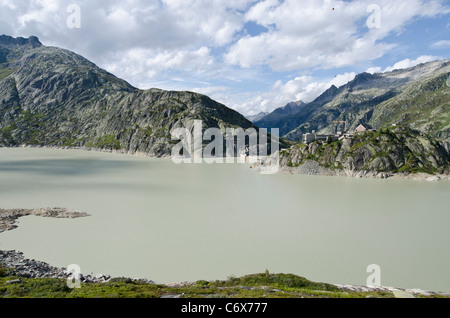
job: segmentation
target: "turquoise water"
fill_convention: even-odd
[[[403,180],[381,180],[291,175],[262,175],[241,164],[221,165],[176,165],[169,159],[157,159],[77,150],[21,149],[0,149],[0,208],[66,207],[90,213],[91,217],[71,220],[30,217],[21,218],[18,229],[0,234],[0,250],[21,250],[27,258],[38,259],[57,266],[80,265],[84,274],[109,274],[116,276],[148,278],[160,283],[218,279],[266,271],[298,274],[312,280],[332,283],[365,285],[369,274],[365,272],[369,264],[381,265],[381,285],[450,292],[450,281],[448,243],[450,239],[450,210],[448,206],[450,183]]]

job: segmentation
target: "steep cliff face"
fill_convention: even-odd
[[[280,165],[285,168],[291,168],[292,172],[311,174],[352,175],[362,172],[366,172],[370,174],[414,173],[441,174],[448,174],[450,167],[450,156],[447,145],[419,132],[406,127],[396,126],[373,132],[358,133],[351,139],[334,142],[324,143],[314,142],[308,145],[300,144],[294,146],[289,149],[282,150],[280,156]]]
[[[1,36],[0,41],[0,146],[31,145],[65,147],[85,147],[125,151],[131,153],[138,152],[156,156],[170,155],[173,144],[170,133],[175,128],[184,127],[191,128],[195,120],[202,120],[204,128],[217,127],[223,130],[227,127],[241,127],[245,129],[255,126],[240,114],[203,95],[191,92],[164,91],[159,89],[139,90],[126,82],[103,70],[84,58],[72,52],[58,48],[42,46],[37,38],[24,39]]]

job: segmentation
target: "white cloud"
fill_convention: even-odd
[[[66,20],[68,16],[66,10],[68,5],[74,2],[70,0],[33,0],[29,1],[21,0],[14,1],[8,0],[1,0],[0,20],[7,22],[10,27],[10,35],[37,35],[43,40],[49,39],[63,43],[69,43],[72,49],[83,49],[87,52],[99,54],[99,50],[107,51],[121,49],[125,47],[143,47],[157,49],[177,49],[195,45],[202,46],[225,45],[233,41],[236,33],[243,28],[244,21],[243,16],[239,12],[247,7],[251,0],[233,0],[229,1],[213,0],[102,0],[95,1],[85,0],[75,1],[81,8],[82,27],[79,33],[66,27]]]
[[[78,53],[118,76],[126,79],[134,85],[147,85],[158,77],[160,82],[176,77],[186,77],[185,81],[200,76],[216,76],[216,69],[221,68],[220,57],[211,53],[211,49],[228,45],[236,40],[237,34],[245,24],[243,12],[253,0],[133,0],[76,0],[81,9],[81,28],[76,30],[68,28],[66,22],[68,17],[67,6],[74,2],[70,0],[16,0],[0,0],[0,25],[3,33],[15,36],[24,36],[37,35],[43,44],[62,47]],[[174,72],[184,73],[175,75]]]
[[[215,95],[220,93],[221,94],[225,92],[229,92],[230,91],[230,87],[224,86],[206,86],[208,87],[203,87],[195,88],[191,89],[191,91],[206,95],[210,96]]]
[[[211,97],[229,106],[246,115],[256,114],[262,111],[266,112],[270,112],[277,108],[285,105],[290,102],[301,100],[305,102],[309,102],[313,100],[333,85],[339,87],[346,84],[350,81],[354,79],[357,74],[353,72],[338,75],[331,79],[320,81],[315,80],[312,76],[300,76],[286,82],[280,80],[276,81],[268,91],[260,92],[234,94],[228,94],[226,90],[220,91],[211,91]]]
[[[8,9],[12,10],[16,10],[17,8],[17,6],[13,3],[16,1],[10,0],[1,0],[0,2],[0,6],[4,7],[8,7]]]
[[[366,72],[372,74],[378,73],[381,72],[382,68],[380,67],[372,67],[368,69],[367,68]]]
[[[381,42],[385,37],[393,33],[401,33],[406,25],[418,17],[430,17],[449,11],[438,1],[427,1],[417,0],[399,1],[381,0],[377,2],[381,9],[381,28],[370,29],[366,27],[360,28],[361,22],[368,18],[367,7],[373,0],[347,2],[341,1],[308,1],[286,0],[282,2],[275,0],[265,0],[252,7],[246,15],[246,19],[267,27],[269,32],[253,36],[249,36],[242,38],[233,45],[226,55],[226,61],[231,64],[249,67],[268,64],[274,71],[287,71],[313,67],[332,68],[350,65],[355,65],[359,62],[377,59],[394,47],[396,43],[385,43]]]
[[[432,0],[376,0],[381,9],[381,29],[368,29],[365,21],[369,16],[367,7],[373,0],[350,1],[336,0],[98,0],[0,0],[0,27],[3,33],[15,36],[37,35],[44,44],[62,47],[78,53],[118,76],[141,88],[159,87],[166,89],[191,89],[197,86],[197,91],[207,94],[229,106],[243,112],[270,111],[293,100],[311,100],[333,84],[340,86],[350,79],[359,62],[364,66],[369,61],[380,58],[396,46],[394,37],[387,39],[388,35],[402,34],[409,23],[423,17],[434,17],[450,12],[444,1]],[[74,3],[81,7],[81,29],[69,29],[65,23],[68,17],[67,6]],[[350,72],[322,81],[311,75],[316,70],[329,70],[345,66],[356,66],[341,72]],[[244,28],[248,22],[262,26],[267,30],[261,33],[248,32]],[[426,60],[405,60],[394,67],[406,67]],[[437,48],[448,47],[448,40],[441,40],[431,46]],[[286,74],[299,74],[287,80]],[[382,71],[377,68],[369,68],[371,72]]]
[[[50,15],[57,15],[59,10],[60,6],[57,1],[51,0],[37,0],[30,3],[30,10],[24,14],[19,17],[18,20],[20,26],[25,27],[28,23],[33,22],[37,22],[41,24],[46,24],[44,23],[49,22],[48,17]]]
[[[195,51],[177,51],[179,52],[168,51],[161,53],[157,54],[155,57],[147,59],[146,63],[150,68],[155,69],[159,68],[166,69],[179,69],[190,70],[194,71],[209,65],[213,65],[213,59],[210,55],[210,49],[206,47],[202,47]]]
[[[339,87],[346,84],[350,81],[354,79],[357,74],[353,72],[334,76],[334,78],[328,81],[321,81],[323,82],[314,81],[314,78],[310,76],[301,76],[289,81],[284,84],[280,81],[276,82],[272,89],[273,96],[282,96],[286,102],[301,100],[305,102],[309,102],[313,100],[333,85]]]
[[[406,59],[403,60],[396,63],[392,66],[387,67],[384,71],[384,72],[388,72],[399,69],[404,69],[408,68],[413,67],[420,64],[442,59],[441,57],[425,55],[421,56],[414,60]]]
[[[442,48],[449,48],[450,46],[450,40],[442,40],[434,42],[431,46],[433,48],[441,49]]]
[[[132,79],[132,84],[141,87],[146,87],[147,83],[157,79],[167,71],[189,73],[188,78],[192,78],[196,76],[210,77],[209,73],[214,73],[214,59],[211,55],[211,50],[205,46],[193,51],[186,50],[157,52],[153,50],[139,48],[131,49],[111,57],[111,62],[105,65],[106,69],[120,77]],[[180,81],[179,77],[170,75],[174,79]]]
[[[82,16],[82,29],[77,32],[66,27],[67,14],[66,9],[72,0],[42,0],[20,1],[2,0],[1,20],[9,25],[11,35],[38,35],[44,43],[62,46],[80,53],[102,65],[110,64],[119,53],[125,58],[130,50],[142,49],[151,50],[151,55],[175,51],[195,51],[202,47],[229,47],[224,59],[227,63],[244,67],[268,65],[275,71],[297,70],[303,68],[319,67],[327,69],[349,65],[378,58],[394,47],[395,43],[386,43],[379,41],[392,32],[400,32],[407,23],[417,16],[432,16],[446,11],[440,1],[406,0],[393,1],[383,0],[377,1],[382,9],[382,29],[369,29],[364,26],[364,20],[368,18],[367,7],[373,0],[347,2],[335,0],[313,1],[284,0],[233,0],[229,1],[217,0],[101,0],[97,1],[79,0]],[[251,21],[266,27],[269,31],[255,36],[243,35],[242,31],[245,23]],[[142,72],[146,74],[153,72],[147,69]],[[128,68],[125,64],[116,68]]]
[[[191,33],[197,34],[208,39],[218,45],[223,45],[228,43],[233,40],[233,35],[243,27],[243,15],[237,14],[236,10],[241,10],[246,8],[251,1],[247,0],[231,0],[227,1],[217,0],[163,0],[164,7],[167,12],[176,19],[176,23],[180,25]]]

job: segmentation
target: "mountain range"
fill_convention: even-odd
[[[447,168],[450,159],[444,143],[435,143],[433,139],[449,140],[450,134],[450,59],[423,64],[407,69],[375,74],[363,73],[356,76],[354,80],[340,87],[332,86],[312,102],[306,103],[299,101],[290,103],[264,116],[253,123],[239,113],[204,95],[193,92],[167,91],[155,88],[143,90],[134,87],[125,81],[102,69],[78,54],[60,48],[43,46],[37,37],[17,38],[4,35],[0,37],[0,145],[9,147],[22,145],[98,149],[131,153],[141,153],[153,156],[169,156],[175,142],[171,138],[171,131],[176,128],[193,129],[194,121],[201,120],[204,128],[218,127],[224,133],[227,128],[280,128],[281,148],[291,149],[281,155],[286,164],[299,165],[308,160],[321,159],[326,166],[342,167],[353,161],[361,144],[366,148],[363,166],[359,167],[385,171],[399,171],[409,162],[413,172],[417,166],[431,172],[440,171],[436,166],[443,165]],[[312,145],[299,156],[295,156],[295,142],[301,140],[302,134],[313,130],[324,133],[332,133],[343,128],[342,124],[334,121],[347,121],[349,130],[353,130],[361,123],[369,124],[378,130],[396,125],[413,130],[396,137],[388,132],[381,137],[371,137],[350,147],[351,151],[344,147],[345,155],[339,156],[336,152],[324,162],[315,152],[316,146]],[[390,157],[380,165],[378,158],[384,152]],[[404,143],[403,148],[391,147],[397,142]],[[415,146],[419,136],[427,141]],[[420,150],[427,152],[428,156],[423,157]],[[377,163],[374,167],[369,164],[376,159]],[[384,138],[390,142],[379,143]],[[414,154],[414,161],[407,153]]]
[[[275,127],[280,129],[280,135],[289,140],[300,141],[304,133],[308,133],[314,130],[319,133],[330,134],[345,130],[343,122],[347,121],[348,129],[353,131],[359,124],[368,124],[377,129],[388,127],[394,124],[405,125],[434,137],[446,140],[450,139],[450,87],[449,83],[450,71],[450,60],[443,60],[418,65],[411,68],[376,74],[363,73],[358,75],[351,81],[340,87],[332,86],[313,101],[302,106],[296,114],[268,115],[254,123],[258,126],[270,128]]]

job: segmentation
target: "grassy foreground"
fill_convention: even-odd
[[[163,297],[184,298],[369,298],[395,298],[391,292],[377,292],[365,293],[345,292],[340,290],[334,285],[313,282],[301,277],[290,274],[272,274],[268,272],[244,276],[239,278],[232,277],[222,281],[198,281],[186,286],[169,286],[157,284],[150,284],[125,278],[113,278],[110,282],[82,284],[80,289],[72,289],[68,288],[66,280],[49,278],[32,279],[7,276],[8,271],[0,268],[0,298],[159,298]]]

